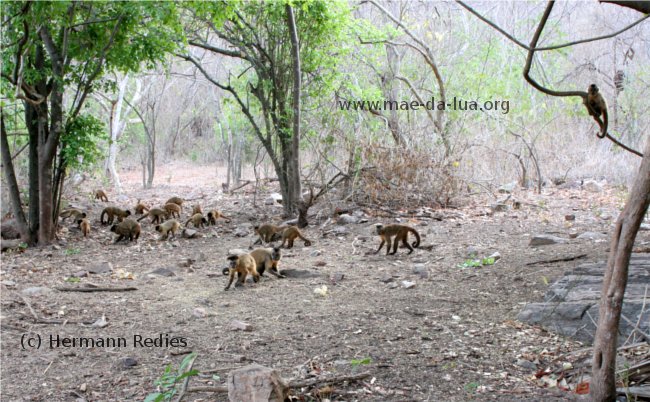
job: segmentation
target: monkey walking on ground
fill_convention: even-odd
[[[259,276],[263,276],[264,272],[267,271],[279,278],[285,278],[285,276],[279,271],[278,264],[281,258],[281,252],[279,247],[272,248],[258,248],[250,252],[250,255],[254,258]],[[229,268],[224,268],[222,272],[224,276],[229,274]]]
[[[139,223],[132,219],[126,219],[119,223],[112,226],[110,230],[118,235],[118,236],[115,242],[116,243],[123,239],[128,238],[129,241],[137,241],[141,232],[141,227]]]
[[[135,214],[141,215],[145,213],[144,212],[149,210],[149,207],[142,203],[140,199],[138,199],[138,201],[134,209],[135,210]]]
[[[270,243],[275,240],[276,234],[280,234],[289,226],[277,226],[270,224],[264,224],[260,226],[255,226],[254,229],[255,233],[259,236],[258,240],[254,244]]]
[[[95,195],[95,199],[99,199],[104,202],[108,202],[109,201],[107,196],[105,192],[103,190],[99,189],[100,190],[96,190]]]
[[[202,214],[198,213],[193,215],[185,222],[185,226],[188,227],[190,222],[194,225],[195,228],[200,228],[205,226],[208,222],[206,218],[202,215]]]
[[[184,201],[182,198],[175,196],[170,198],[164,203],[167,204],[172,203],[176,204],[180,207],[182,212],[182,206]]]
[[[192,206],[192,215],[193,215],[197,213],[203,213],[200,204],[196,204]]]
[[[219,211],[215,209],[216,210],[212,210],[207,213],[208,225],[216,225],[216,223],[217,219],[222,218],[226,219],[227,222],[230,222],[230,218],[229,218],[224,215]]]
[[[174,203],[168,203],[163,206],[163,208],[166,212],[166,216],[167,220],[170,216],[173,218],[175,217],[180,219],[181,208],[178,204]]]
[[[105,207],[100,216],[100,222],[103,224],[112,224],[116,216],[118,220],[118,222],[122,222],[125,218],[131,215],[131,212],[128,210],[123,210],[119,208],[115,207]],[[107,219],[108,220],[104,221],[104,217],[105,213],[107,215]]]
[[[77,220],[77,223],[82,232],[85,238],[90,232],[90,230],[91,226],[89,221],[85,217],[82,219]]]
[[[607,134],[608,124],[608,119],[607,104],[599,89],[595,84],[591,84],[588,89],[585,102],[589,115],[591,115],[598,124],[601,129],[600,133],[597,134],[598,138],[603,138]],[[599,118],[602,114],[603,119]]]
[[[377,233],[381,238],[381,242],[375,254],[379,252],[385,243],[387,243],[387,255],[392,254],[396,254],[400,240],[402,244],[410,250],[408,254],[412,253],[414,248],[417,248],[420,244],[420,235],[415,229],[409,226],[396,224],[384,226],[379,223],[376,227]],[[412,246],[408,244],[407,238],[410,231],[415,235],[416,239]],[[393,252],[390,254],[391,242],[391,237],[395,237],[393,245]]]
[[[163,219],[166,215],[166,211],[162,209],[158,208],[152,208],[145,214],[137,220],[138,222],[144,219],[149,216],[151,217],[151,222],[155,224],[159,224],[163,222]]]
[[[235,287],[242,286],[246,279],[247,275],[251,275],[256,284],[259,280],[259,275],[256,269],[255,259],[249,254],[238,255],[240,256],[235,255],[227,257],[230,262],[228,270],[229,270],[229,281],[224,290],[227,291],[230,287],[234,279],[236,272],[238,277]]]
[[[70,208],[63,210],[59,215],[62,219],[62,223],[67,217],[72,217],[75,222],[79,220],[87,217],[86,213],[76,208]]]
[[[171,238],[175,237],[175,232],[180,229],[181,225],[178,221],[174,219],[169,220],[156,226],[155,225],[155,230],[161,233],[161,240],[166,240],[169,236],[170,231],[171,233]]]
[[[292,248],[296,238],[301,238],[304,242],[304,246],[307,247],[311,246],[311,241],[304,237],[297,227],[290,226],[282,231],[282,242],[280,247],[284,247],[286,241],[287,243],[287,248]]]

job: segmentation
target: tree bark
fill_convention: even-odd
[[[598,325],[595,336],[592,366],[592,379],[590,385],[590,398],[591,402],[602,401],[614,401],[616,397],[616,382],[615,369],[617,350],[617,336],[625,290],[627,284],[628,266],[636,235],[650,204],[650,136],[647,141],[643,159],[629,197],[624,208],[617,221],[610,244],[610,252],[601,294]]]
[[[293,71],[292,111],[293,119],[293,131],[290,156],[288,163],[289,179],[289,193],[290,199],[286,201],[291,204],[291,210],[294,211],[298,209],[301,204],[302,198],[302,193],[300,175],[300,116],[301,94],[301,72],[299,42],[293,9],[290,4],[286,4],[287,20],[290,34]]]
[[[21,240],[32,244],[32,237],[29,231],[28,225],[23,211],[17,181],[9,147],[7,134],[4,117],[4,113],[0,108],[1,153],[2,159],[2,167],[5,173],[11,204],[13,214],[15,218],[17,229],[20,234]]]

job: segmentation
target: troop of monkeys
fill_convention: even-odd
[[[228,290],[237,276],[235,287],[243,285],[248,275],[252,276],[254,282],[258,282],[260,277],[267,271],[279,278],[285,277],[277,268],[281,257],[280,247],[292,248],[296,238],[301,239],[307,247],[312,244],[296,226],[264,224],[253,228],[259,237],[255,244],[268,243],[281,240],[279,247],[258,248],[246,254],[228,256],[229,266],[223,269],[222,273],[229,276],[229,281],[224,290]],[[184,200],[179,197],[172,197],[160,208],[150,208],[139,201],[134,209],[136,214],[142,215],[137,221],[127,217],[131,216],[130,210],[124,210],[117,207],[107,207],[102,210],[100,217],[100,223],[112,225],[110,230],[118,235],[116,243],[124,239],[137,242],[141,231],[140,221],[148,217],[155,226],[155,230],[161,234],[161,241],[173,238],[182,225],[175,218],[179,218]],[[420,235],[413,227],[398,224],[385,225],[377,224],[376,231],[382,241],[374,254],[378,254],[386,243],[386,254],[396,254],[400,241],[409,251],[410,255],[420,244]],[[204,217],[200,205],[193,205],[191,217],[184,223],[187,228],[191,222],[197,228],[215,224],[218,218],[230,219],[217,210],[211,210]],[[90,233],[90,223],[85,212],[75,208],[68,208],[59,213],[62,219],[73,217],[85,237]],[[95,198],[107,202],[108,198],[104,190],[96,190]],[[408,233],[413,233],[416,239],[412,244],[408,243]]]

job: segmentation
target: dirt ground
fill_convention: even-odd
[[[589,354],[584,345],[514,319],[525,303],[540,301],[549,285],[566,270],[584,262],[605,260],[608,241],[572,240],[565,244],[534,248],[527,245],[533,234],[548,233],[568,238],[570,232],[609,232],[625,197],[621,190],[607,187],[601,193],[575,189],[545,188],[542,195],[518,189],[513,194],[523,207],[487,215],[489,199],[475,198],[461,209],[432,211],[433,220],[426,212],[402,213],[400,221],[414,226],[422,235],[422,246],[409,256],[403,247],[396,255],[372,254],[379,243],[373,224],[397,221],[378,210],[360,208],[368,222],[340,226],[328,219],[329,203],[313,208],[319,220],[303,231],[314,245],[305,248],[300,240],[292,250],[284,250],[280,267],[291,275],[283,280],[266,274],[259,283],[224,291],[228,278],[221,275],[229,249],[247,249],[253,240],[252,225],[265,221],[280,222],[281,208],[263,205],[271,189],[263,189],[255,207],[247,186],[232,195],[223,195],[213,167],[201,169],[172,165],[159,168],[160,183],[150,190],[141,190],[139,172],[123,172],[124,196],[118,197],[108,189],[111,204],[132,208],[138,198],[154,206],[174,195],[221,210],[233,220],[199,230],[203,238],[160,241],[151,223],[145,220],[139,242],[113,244],[113,233],[99,223],[99,214],[106,205],[83,193],[68,192],[69,203],[91,209],[92,232],[86,240],[72,222],[63,223],[58,245],[2,254],[1,290],[2,401],[117,401],[140,400],[156,390],[154,382],[170,363],[175,369],[190,350],[198,353],[193,367],[203,373],[191,379],[189,387],[223,385],[229,371],[255,362],[278,370],[285,379],[302,379],[316,376],[369,373],[363,380],[293,390],[298,400],[395,401],[531,400],[573,400],[574,393],[547,386],[570,364],[573,374],[563,386],[576,387],[581,369],[588,375]],[[126,347],[50,347],[50,338],[126,338]],[[91,283],[101,287],[136,287],[132,292],[62,292],[55,288],[84,286]],[[502,256],[494,265],[461,268],[472,248],[483,258],[497,252]],[[192,392],[184,400],[227,400],[227,395]],[[525,265],[532,262],[584,254],[588,257],[564,263]],[[163,345],[134,345],[134,336],[158,339]],[[253,325],[250,333],[230,328],[234,319]],[[165,347],[164,342],[175,337],[185,338],[186,347]],[[112,272],[85,275],[87,270],[108,265],[112,264]],[[173,271],[173,277],[150,273],[161,267]],[[648,245],[649,232],[641,232],[636,244]],[[28,340],[41,337],[41,348],[29,347]],[[245,229],[251,234],[236,238],[234,232]],[[91,325],[104,316],[107,325]],[[567,214],[576,215],[573,223],[565,220]],[[182,217],[186,220],[190,213],[185,205]],[[538,374],[549,367],[552,375]],[[37,286],[45,289],[22,292]]]

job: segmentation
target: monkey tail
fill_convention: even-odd
[[[421,239],[419,234],[415,229],[409,228],[409,232],[410,231],[415,235],[416,239],[416,241],[412,243],[413,248],[417,248],[420,244]]]
[[[148,216],[148,212],[147,214],[145,214],[141,217],[138,219],[137,220],[138,222],[147,217]]]
[[[100,216],[100,223],[103,224],[108,223],[108,219],[105,223],[104,219],[103,219],[105,214],[108,215],[107,211],[105,210],[103,210]]]
[[[607,110],[605,107],[602,112],[603,120],[603,125],[601,128],[601,134],[597,136],[600,138],[604,138],[607,134],[608,126],[608,115]]]

